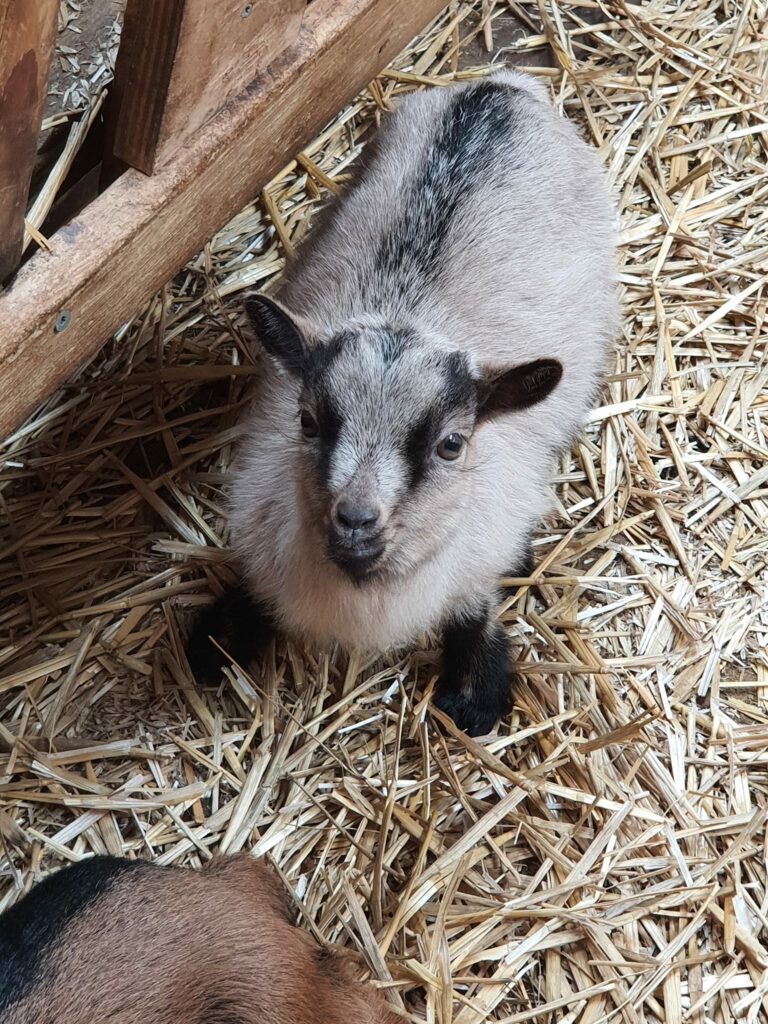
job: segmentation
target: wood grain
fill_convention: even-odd
[[[155,0],[148,4],[143,0],[129,0],[125,12],[113,83],[110,91],[107,133],[110,159],[115,159],[151,173],[178,44],[186,0]]]
[[[0,0],[0,284],[14,272],[20,258],[24,231],[24,219],[46,91],[58,9],[58,0]]]
[[[203,243],[237,211],[444,6],[443,0],[316,0],[310,5],[297,43],[211,121],[153,177],[130,169],[79,216],[50,238],[51,253],[38,253],[21,270],[12,288],[0,296],[0,378],[3,382],[3,399],[0,405],[0,436],[5,436],[54,387],[89,357],[120,324],[132,316]],[[66,331],[55,333],[56,318],[66,309],[70,321]]]
[[[307,0],[219,0],[214,4],[206,0],[128,0],[115,76],[110,128],[111,156],[148,173],[165,163],[180,145],[188,141],[210,116],[245,87],[278,55],[297,40]]]

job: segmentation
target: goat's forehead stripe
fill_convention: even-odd
[[[461,352],[449,353],[443,363],[444,385],[442,397],[443,407],[448,410],[474,406],[477,398],[477,383],[470,374],[465,356]]]
[[[334,363],[338,359],[354,336],[349,332],[341,332],[322,344],[316,345],[309,349],[306,370],[307,377],[310,382],[320,382],[332,369]]]
[[[331,454],[327,470],[327,483],[330,489],[335,492],[340,490],[352,477],[359,462],[359,453],[347,430],[338,440]]]
[[[379,332],[374,341],[378,348],[382,363],[385,369],[389,369],[405,355],[414,341],[414,334],[410,329],[385,329]]]
[[[418,481],[426,473],[427,451],[444,422],[455,412],[474,413],[478,390],[469,370],[466,355],[459,351],[443,351],[421,344],[415,330],[384,326],[338,333],[326,358],[319,353],[314,358],[314,373],[307,381],[307,399],[313,403],[319,428],[317,467],[321,487],[334,493],[344,486],[363,462],[374,465],[392,490],[394,478],[401,475],[400,488]],[[427,436],[426,447],[422,452],[422,439]]]

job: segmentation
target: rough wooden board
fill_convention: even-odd
[[[132,0],[127,4],[110,99],[110,111],[108,121],[108,154],[118,160],[149,173],[152,169],[164,106],[166,102],[184,14],[185,0],[159,0],[148,6],[137,0]]]
[[[0,323],[6,325],[0,343],[0,373],[4,382],[4,399],[0,412],[0,435],[5,435],[48,392],[98,348],[227,218],[237,211],[284,162],[379,70],[442,6],[440,0],[317,0],[310,6],[297,44],[205,126],[186,147],[152,178],[131,169],[73,221],[50,239],[51,253],[38,253],[22,270],[12,288],[0,296]],[[56,323],[62,313],[68,314],[67,329],[57,334]]]
[[[46,91],[58,6],[57,0],[0,0],[0,156],[0,283],[15,271],[20,257],[24,230],[24,218]]]
[[[157,0],[149,6],[142,0],[130,0],[126,9],[122,40],[115,72],[112,141],[113,156],[147,173],[166,162],[179,147],[196,133],[208,118],[255,78],[281,52],[296,41],[306,7],[306,0],[260,0],[246,4],[241,0],[219,0],[215,7],[206,0]]]

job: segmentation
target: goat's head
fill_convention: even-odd
[[[449,540],[471,491],[471,474],[479,456],[479,426],[491,419],[541,402],[557,385],[563,372],[560,362],[549,358],[493,371],[475,366],[467,354],[412,325],[399,325],[371,319],[355,321],[328,336],[286,310],[278,301],[254,294],[246,307],[257,335],[270,357],[298,384],[295,441],[301,446],[299,492],[306,524],[315,530],[329,560],[355,581],[365,582],[386,574],[408,573]]]

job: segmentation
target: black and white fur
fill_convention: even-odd
[[[498,576],[521,571],[530,561],[530,536],[549,506],[553,457],[570,444],[592,400],[619,322],[614,279],[614,214],[598,157],[551,107],[543,88],[528,76],[506,71],[479,82],[409,96],[381,130],[356,181],[288,268],[278,301],[254,294],[245,304],[256,334],[270,357],[245,429],[232,487],[231,523],[258,634],[265,636],[265,623],[315,644],[381,652],[410,643],[429,630],[443,633],[444,665],[437,703],[473,735],[489,731],[508,704],[508,641],[495,616]],[[217,634],[229,615],[212,611],[192,643]]]

